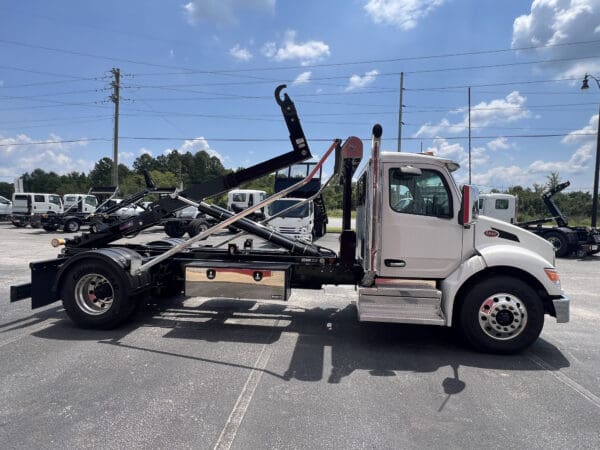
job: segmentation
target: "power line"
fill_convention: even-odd
[[[574,46],[600,43],[600,40],[579,41],[566,43],[541,45],[515,48],[462,52],[434,55],[381,59],[376,59],[335,63],[324,63],[303,65],[257,68],[209,70],[199,70],[191,68],[152,63],[124,58],[118,58],[84,52],[26,43],[12,40],[0,39],[0,43],[28,48],[57,52],[76,56],[80,56],[153,67],[179,70],[184,73],[197,74],[218,74],[222,75],[255,71],[267,71],[314,68],[321,67],[334,67],[354,65],[384,63],[429,60],[443,58],[512,52],[558,47]],[[527,64],[568,61],[591,58],[597,58],[597,55],[583,58],[565,58],[542,60],[527,62],[497,65],[489,65],[466,67],[459,67],[444,69],[437,69],[410,71],[405,73],[419,73],[475,69]],[[144,76],[140,72],[137,76]],[[163,73],[157,75],[167,75]]]
[[[173,137],[155,136],[151,137],[135,136],[120,136],[120,139],[136,141],[201,141],[224,142],[289,142],[288,138],[244,138],[186,137],[179,136]],[[482,140],[486,139],[509,138],[544,138],[574,136],[595,136],[597,133],[583,133],[565,133],[531,134],[497,135],[475,136],[471,138]],[[57,140],[5,143],[0,144],[0,147],[22,146],[33,145],[43,145],[88,142],[111,142],[112,138],[100,138],[87,138],[64,140]],[[438,136],[433,138],[413,137],[404,137],[403,140],[415,141],[440,139],[453,140],[466,139],[466,136]],[[332,138],[311,138],[310,141],[317,142],[331,142]],[[396,137],[383,138],[384,141],[397,141]],[[363,140],[368,141],[372,137],[364,137]]]

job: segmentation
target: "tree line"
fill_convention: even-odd
[[[176,149],[167,154],[154,157],[148,154],[143,154],[134,161],[132,168],[122,164],[118,165],[119,187],[119,195],[123,197],[133,194],[145,187],[143,172],[147,170],[158,186],[185,188],[196,182],[208,181],[232,172],[223,166],[219,158],[210,155],[204,151],[180,153]],[[112,182],[113,161],[106,157],[96,162],[93,169],[87,174],[80,172],[73,172],[63,175],[38,169],[22,174],[24,190],[28,192],[47,192],[62,195],[69,193],[85,193],[93,186],[110,186]],[[535,184],[531,187],[514,186],[505,191],[518,197],[518,220],[523,221],[546,217],[550,214],[543,202],[541,196],[544,190],[555,186],[561,182],[558,172],[553,172],[547,178],[547,183],[543,185]],[[565,215],[575,223],[587,224],[591,219],[592,193],[579,191],[555,194],[554,200]],[[327,208],[332,209],[341,209],[342,201],[342,187],[334,178],[323,192]],[[274,188],[274,174],[243,184],[242,188],[263,190],[272,195]],[[0,195],[11,199],[14,188],[13,184],[0,181]],[[215,203],[225,207],[226,200],[223,195],[214,199]]]

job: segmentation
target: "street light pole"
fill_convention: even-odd
[[[597,132],[596,155],[595,161],[594,182],[592,201],[592,208],[591,227],[596,228],[597,223],[598,201],[598,190],[600,166],[600,104],[599,106],[598,121]],[[583,90],[589,89],[588,79],[591,78],[596,81],[597,86],[600,90],[600,81],[592,75],[586,74],[583,80],[581,88]]]

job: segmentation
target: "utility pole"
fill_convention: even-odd
[[[120,68],[114,68],[110,71],[114,75],[114,80],[111,84],[113,88],[113,93],[109,99],[115,104],[114,117],[114,126],[113,149],[113,172],[112,181],[114,186],[118,188],[118,147],[119,125],[119,102],[120,98],[119,94],[120,86]]]
[[[400,74],[400,85],[399,106],[398,129],[398,134],[397,151],[401,153],[401,141],[402,129],[403,121],[402,123],[403,103],[403,82],[404,74],[402,71]]]
[[[595,229],[597,225],[598,207],[598,191],[599,183],[600,161],[600,107],[599,105],[597,135],[595,164],[594,171],[594,184],[592,196],[592,204],[591,227]],[[581,88],[583,90],[589,89],[589,78],[592,78],[596,83],[600,90],[600,80],[592,75],[585,74]]]
[[[468,174],[469,184],[471,184],[471,89],[472,88],[468,87]]]

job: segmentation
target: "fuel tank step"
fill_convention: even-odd
[[[359,321],[417,324],[445,325],[445,318],[441,306],[442,292],[436,288],[433,282],[414,280],[396,280],[383,284],[376,284],[372,287],[359,287],[358,308]]]

